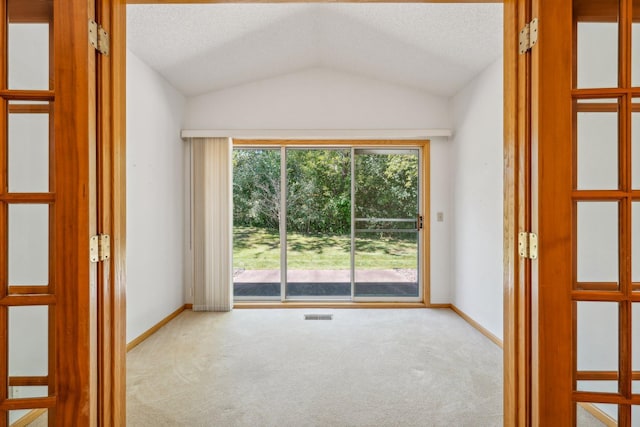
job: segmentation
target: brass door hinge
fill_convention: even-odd
[[[110,37],[104,28],[91,19],[89,22],[89,39],[91,46],[95,48],[99,52],[104,55],[109,55],[110,45]]]
[[[110,257],[110,236],[105,234],[99,234],[91,237],[90,242],[90,261],[94,262],[107,261]]]
[[[518,243],[519,253],[520,257],[535,260],[538,256],[538,237],[535,233],[523,232],[519,233]]]
[[[524,54],[530,50],[536,45],[538,38],[538,18],[531,20],[531,22],[526,24],[519,34],[519,53]]]

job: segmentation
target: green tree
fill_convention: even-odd
[[[350,232],[350,188],[351,184],[350,163],[350,150],[320,149],[294,149],[287,152],[287,193],[288,197],[287,224],[288,230],[306,233],[338,233],[343,234]]]
[[[243,149],[235,149],[233,153],[233,197],[234,221],[236,225],[260,227],[278,230],[280,219],[280,151],[272,149],[263,150]]]
[[[361,154],[356,157],[356,217],[367,218],[412,218],[417,214],[418,198],[418,163],[417,156],[410,154]]]
[[[287,149],[287,230],[301,233],[346,234],[350,232],[351,204],[351,149]],[[418,162],[416,154],[383,154],[363,153],[356,156],[356,217],[367,218],[412,218],[417,214],[418,194]],[[280,168],[281,162],[279,149],[236,149],[233,153],[234,195],[234,220],[236,225],[278,230],[280,221],[281,186]]]

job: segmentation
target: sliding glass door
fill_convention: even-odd
[[[287,231],[286,235],[287,251],[286,298],[291,299],[343,299],[351,297],[351,263],[350,258],[351,236],[351,149],[304,149],[290,149],[286,150],[287,194]]]
[[[281,201],[281,156],[280,149],[233,149],[233,207],[234,221],[233,244],[234,298],[253,300],[281,300],[281,250],[280,243]]]
[[[415,148],[308,147],[234,148],[234,296],[236,300],[268,300],[421,301],[422,295],[420,259],[421,249],[421,149]]]
[[[354,298],[414,298],[420,296],[419,283],[419,237],[422,220],[419,214],[419,150],[377,149],[355,149],[354,232]]]

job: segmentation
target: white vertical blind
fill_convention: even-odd
[[[232,203],[232,141],[228,138],[192,138],[192,185],[193,215],[192,222],[194,299],[193,304],[193,311],[231,311],[233,295],[232,288],[232,228],[233,224]]]

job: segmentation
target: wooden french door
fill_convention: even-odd
[[[35,421],[60,426],[114,425],[124,419],[120,398],[113,398],[114,393],[122,394],[123,345],[123,324],[113,325],[113,318],[121,315],[122,306],[113,303],[113,294],[120,291],[121,278],[114,280],[110,265],[90,262],[90,237],[103,230],[124,227],[109,214],[122,201],[110,178],[114,168],[122,166],[120,161],[112,159],[114,134],[124,127],[123,117],[108,114],[113,104],[112,93],[123,91],[122,83],[109,80],[114,64],[99,57],[89,42],[89,21],[96,18],[96,3],[88,0],[0,0],[0,426],[25,425]],[[111,25],[115,1],[98,2],[98,14]],[[122,256],[116,252],[116,262],[122,262]]]
[[[601,425],[640,426],[640,43],[640,0],[592,0],[550,1],[534,0],[531,16],[539,19],[538,42],[531,53],[531,229],[538,234],[539,259],[531,261],[531,349],[531,425]]]

